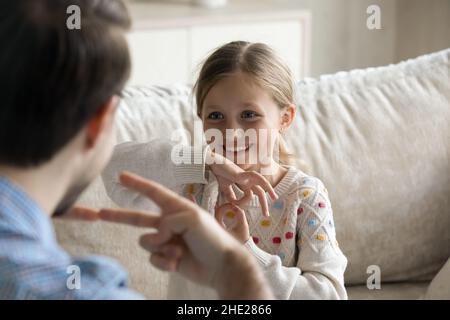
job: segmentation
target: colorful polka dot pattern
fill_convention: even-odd
[[[289,198],[280,199],[272,203],[270,207],[270,217],[262,217],[260,211],[249,219],[250,230],[254,244],[266,251],[274,255],[278,255],[284,265],[291,265],[297,258],[295,248],[298,246],[297,250],[306,250],[305,247],[319,250],[329,242],[335,249],[337,245],[334,229],[330,233],[330,228],[333,228],[333,218],[328,214],[332,213],[327,194],[326,188],[318,183],[316,178],[305,179],[303,186],[292,194],[296,196],[293,201]],[[227,218],[235,218],[235,213],[230,211],[225,214]]]
[[[271,225],[271,221],[269,220],[262,220],[261,222],[261,226],[264,227],[270,227]]]
[[[275,209],[282,210],[284,205],[283,203],[284,202],[279,200],[277,201],[273,204],[273,208]]]
[[[231,211],[227,211],[229,212],[226,212],[225,216],[230,219],[233,219],[235,216],[236,215],[235,212]]]
[[[326,234],[317,234],[316,237],[317,240],[321,241],[325,241],[327,238]]]
[[[274,235],[268,239],[272,244],[277,246],[282,245],[284,241],[290,241],[295,240],[295,232],[293,231],[285,230],[282,235]],[[275,225],[276,222],[271,218],[261,219],[259,223],[263,229],[267,229]],[[306,220],[307,225],[312,228],[310,232],[315,232],[313,231],[320,223],[320,219],[313,217],[311,217]],[[326,201],[320,200],[310,205],[317,210],[326,209],[327,205]],[[328,238],[326,233],[322,232],[311,236],[317,241],[326,241]],[[273,209],[284,209],[284,201],[276,201],[272,206]],[[297,208],[296,212],[298,216],[307,213],[305,206],[302,205]],[[286,214],[280,221],[280,225],[287,225],[289,217]],[[302,190],[302,195],[306,197],[310,196],[312,193],[311,189]],[[253,242],[258,245],[261,244],[261,239],[256,236],[252,236]],[[231,211],[226,213],[226,217],[233,218],[236,214]],[[304,239],[300,239],[295,242],[299,246],[304,245]],[[284,253],[277,253],[282,261],[286,258]],[[328,225],[332,226],[332,220],[328,220]]]
[[[193,184],[189,184],[188,186],[187,184],[187,188],[186,192],[190,195],[194,194],[195,190],[195,186]]]
[[[309,189],[305,190],[302,192],[303,197],[306,198],[307,198],[311,195],[312,191]]]
[[[192,184],[187,184],[184,189],[183,192],[183,196],[187,197],[186,198],[199,205],[201,203],[201,199],[203,195],[198,185]]]

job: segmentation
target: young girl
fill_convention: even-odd
[[[130,193],[118,183],[117,176],[120,171],[129,170],[148,178],[159,181],[194,201],[212,214],[241,242],[258,261],[277,299],[347,299],[344,283],[344,276],[347,260],[337,244],[331,207],[326,188],[319,179],[307,175],[291,165],[292,159],[283,144],[281,134],[294,120],[296,109],[294,103],[294,86],[290,70],[267,45],[257,43],[233,42],[221,47],[211,54],[202,67],[195,88],[198,115],[203,122],[205,132],[217,129],[225,139],[198,150],[185,148],[180,152],[189,152],[198,164],[188,164],[174,165],[170,158],[172,146],[166,142],[152,142],[145,144],[127,143],[116,147],[113,159],[103,175],[106,189],[110,197],[121,206],[149,209],[150,203],[144,198]],[[169,298],[192,299],[217,298],[214,292],[173,275],[169,285]],[[242,145],[237,144],[239,133],[248,131],[261,132],[277,132],[277,136],[257,134]],[[230,160],[220,164],[204,165],[211,159],[219,158],[222,153]],[[271,185],[276,194],[267,199],[263,191],[272,192],[260,175],[251,172],[260,172]],[[205,177],[205,171],[214,173]],[[243,199],[235,202],[235,197]]]

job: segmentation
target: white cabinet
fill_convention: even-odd
[[[164,30],[144,30],[133,32],[128,36],[129,43],[133,67],[130,82],[132,84],[164,84],[176,82],[188,82],[189,78],[189,72],[188,68],[189,54],[188,33],[186,29],[174,29]]]
[[[290,66],[297,79],[308,75],[310,42],[310,14],[305,10],[280,8],[274,11],[264,7],[259,11],[249,7],[240,7],[232,2],[226,9],[215,11],[178,6],[166,6],[162,4],[139,4],[131,7],[131,13],[134,19],[134,27],[128,37],[133,63],[133,69],[130,83],[139,85],[182,83],[193,83],[200,64],[210,52],[219,46],[230,41],[243,40],[254,42],[264,42],[271,46],[283,57]]]

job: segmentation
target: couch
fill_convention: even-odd
[[[389,299],[450,298],[450,263],[446,263],[450,256],[450,49],[392,65],[340,73],[299,81],[297,87],[298,118],[286,134],[287,143],[307,173],[319,177],[327,186],[333,206],[338,240],[349,261],[345,276],[350,299]],[[127,88],[117,116],[118,143],[126,141],[147,141],[154,138],[168,138],[177,130],[186,143],[190,143],[196,120],[190,86],[176,84],[166,87],[151,86]],[[168,276],[148,264],[148,254],[137,245],[137,239],[145,230],[103,222],[90,223],[67,221],[55,221],[57,235],[61,245],[74,255],[99,254],[115,257],[130,271],[130,285],[148,298],[165,299]],[[116,207],[106,195],[101,179],[96,179],[81,197],[80,204],[96,207]],[[367,282],[374,269],[379,267],[381,284],[379,289],[369,289]]]

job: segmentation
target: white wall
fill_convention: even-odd
[[[313,76],[356,68],[381,65],[391,62],[395,56],[395,1],[387,0],[299,0],[304,6],[312,11],[312,41],[311,74]],[[370,4],[378,4],[382,11],[382,30],[367,30],[366,23],[367,15],[366,10]]]
[[[311,75],[314,76],[346,70],[384,65],[397,62],[409,58],[450,47],[450,0],[296,0],[296,2],[312,11],[313,20],[312,25],[312,42]],[[366,20],[368,16],[366,12],[367,7],[373,4],[380,5],[382,30],[369,30],[366,26]],[[289,0],[273,0],[274,4],[285,2]]]
[[[397,0],[397,52],[396,56],[397,60],[401,60],[414,57],[422,54],[443,49],[450,47],[450,0]]]

